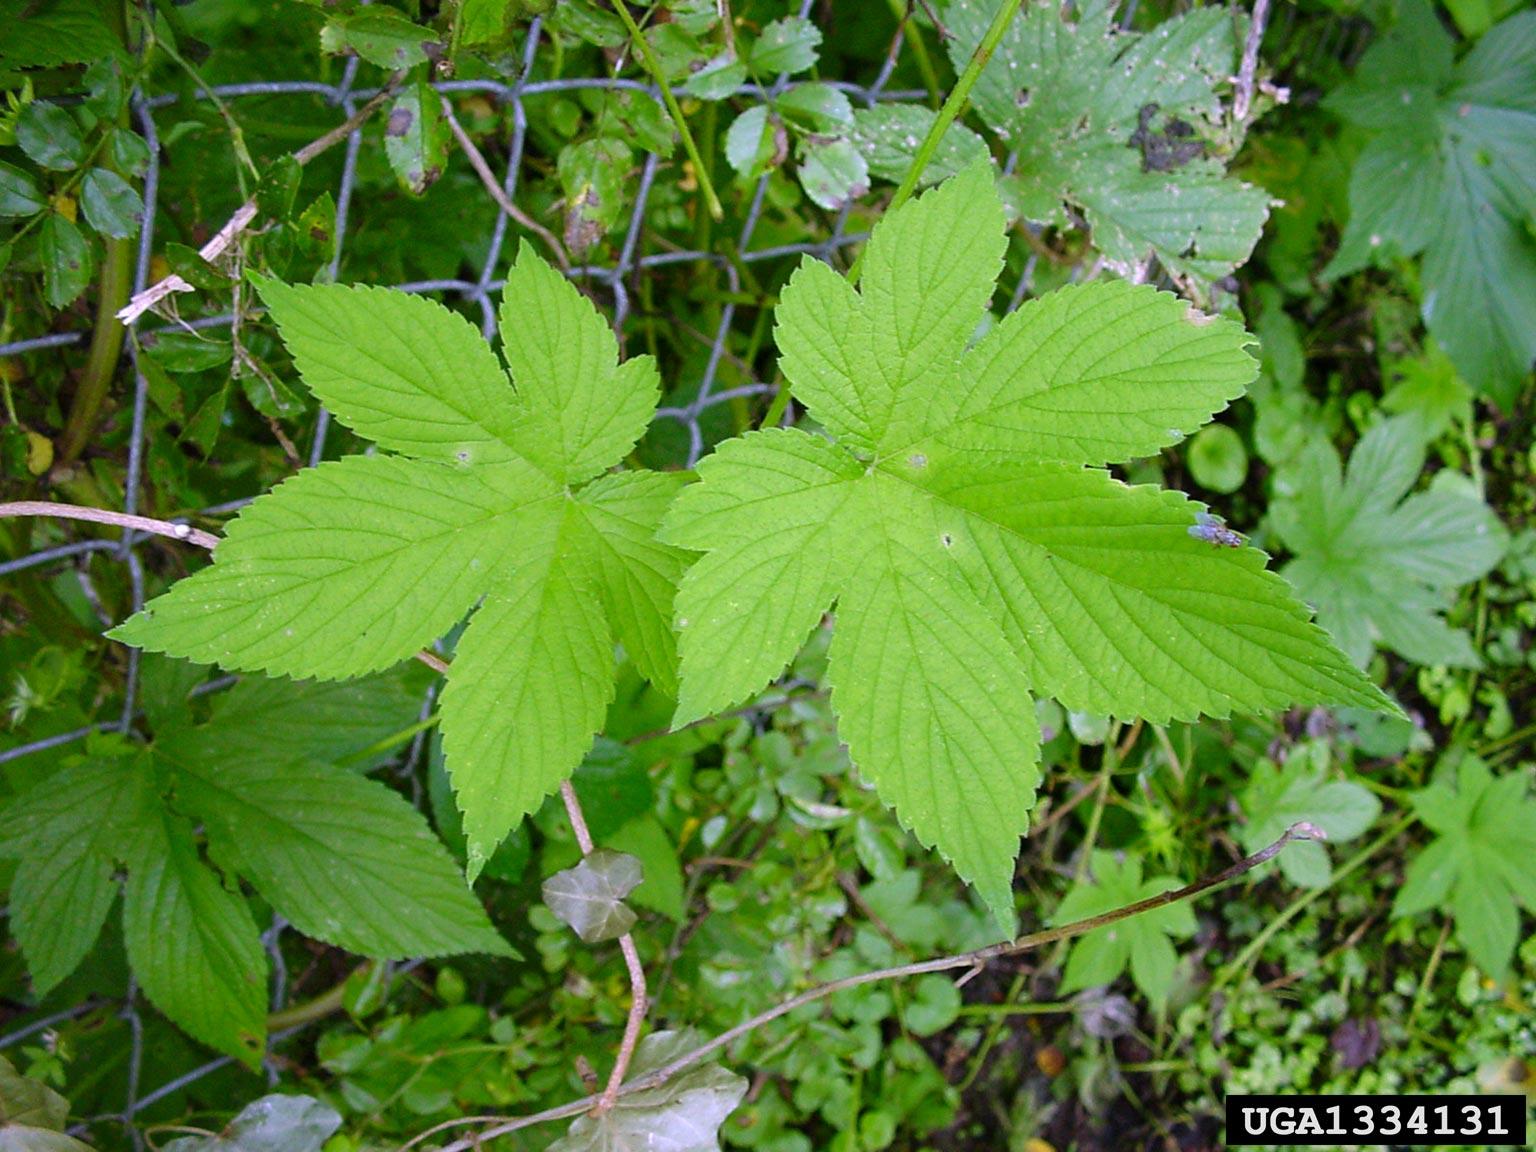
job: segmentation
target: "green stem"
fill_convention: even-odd
[[[275,1032],[314,1022],[340,1011],[344,1006],[347,985],[349,978],[337,984],[312,1000],[269,1014],[266,1021],[268,1032]],[[363,965],[358,972],[372,966],[370,962]]]
[[[894,211],[911,198],[926,167],[936,154],[944,135],[966,106],[972,89],[1000,43],[1009,25],[1021,6],[1022,0],[1005,0],[1000,8],[920,145],[912,164],[889,204],[887,212]],[[848,273],[850,281],[857,284],[863,252]]]
[[[96,319],[87,359],[58,443],[57,466],[69,466],[79,458],[91,435],[116,373],[126,330],[114,314],[127,303],[131,282],[132,245],[129,240],[107,238],[100,275]]]
[[[628,30],[632,41],[653,81],[657,84],[670,117],[679,133],[685,151],[693,166],[698,185],[710,215],[717,221],[723,219],[723,210],[710,180],[709,174],[686,123],[680,107],[649,44],[622,0],[614,0],[613,7]]]

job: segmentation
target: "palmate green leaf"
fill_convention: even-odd
[[[663,526],[664,540],[704,553],[681,583],[677,603],[682,679],[679,724],[742,701],[782,670],[825,611],[837,605],[829,671],[840,728],[856,764],[925,844],[938,847],[1005,925],[1012,923],[1012,867],[1038,779],[1033,696],[1054,695],[1071,709],[1166,719],[1282,707],[1299,700],[1385,707],[1383,698],[1331,645],[1257,551],[1217,547],[1191,535],[1199,509],[1178,494],[1125,486],[1096,466],[1154,452],[1202,424],[1242,390],[1255,371],[1242,330],[1144,286],[1089,284],[1027,304],[970,349],[1002,257],[1003,216],[987,169],[978,166],[931,190],[875,227],[859,292],[808,260],[782,294],[776,337],[791,387],[833,439],[798,431],[760,431],[727,443],[699,465],[700,482],[680,495]]]
[[[156,1007],[189,1034],[256,1069],[265,1050],[268,960],[245,898],[225,887],[218,875],[199,859],[190,824],[164,807],[157,807],[153,818],[136,827],[124,893],[124,942],[138,984]]]
[[[1516,12],[1486,33],[1458,64],[1453,57],[1453,44],[1427,0],[1404,0],[1395,26],[1372,45],[1352,80],[1328,96],[1328,107],[1372,134],[1355,165],[1349,185],[1350,219],[1325,276],[1339,277],[1367,265],[1424,253],[1423,317],[1431,333],[1474,389],[1509,407],[1536,361],[1536,243],[1528,224],[1536,209],[1536,57],[1536,11]]]
[[[308,1096],[273,1094],[247,1104],[218,1134],[179,1137],[164,1144],[164,1152],[317,1152],[340,1126],[342,1118],[330,1105]]]
[[[1424,464],[1424,447],[1414,418],[1398,417],[1380,422],[1357,445],[1345,473],[1330,442],[1312,441],[1270,506],[1278,536],[1297,557],[1284,568],[1284,575],[1316,606],[1318,618],[1355,662],[1363,667],[1378,644],[1419,663],[1476,666],[1481,662],[1466,631],[1449,627],[1442,616],[1450,589],[1481,577],[1498,563],[1507,545],[1507,533],[1493,512],[1474,496],[1439,489],[1408,496]]]
[[[587,944],[618,938],[628,931],[636,921],[635,913],[622,902],[643,880],[639,859],[631,855],[606,849],[596,849],[573,867],[554,873],[543,882],[541,892],[545,905]]]
[[[1536,916],[1536,799],[1529,794],[1525,775],[1519,771],[1496,778],[1482,761],[1469,754],[1457,766],[1454,789],[1448,780],[1439,780],[1410,797],[1417,815],[1438,837],[1411,861],[1393,907],[1394,917],[1408,916],[1446,906],[1454,917],[1456,934],[1474,961],[1489,976],[1501,980],[1520,939],[1520,907]]]
[[[1092,931],[1073,942],[1059,991],[1063,994],[1110,983],[1129,967],[1136,986],[1157,1004],[1166,999],[1178,960],[1172,941],[1195,934],[1195,917],[1188,904],[1171,904]],[[1071,923],[1123,907],[1180,887],[1182,881],[1168,875],[1143,879],[1141,859],[1133,855],[1121,860],[1112,852],[1094,851],[1091,858],[1092,882],[1078,885],[1063,899],[1051,921],[1053,925]]]
[[[681,478],[638,473],[598,477],[627,453],[646,428],[660,389],[653,362],[645,356],[620,365],[613,333],[581,293],[525,246],[509,274],[500,315],[511,378],[470,323],[432,302],[387,290],[334,286],[295,287],[263,280],[258,285],[307,385],[341,421],[395,453],[345,458],[300,473],[243,510],[215,551],[213,566],[178,584],[111,634],[129,643],[230,668],[330,679],[362,675],[395,664],[441,636],[476,607],[442,696],[442,730],[448,768],[465,819],[471,878],[510,828],[570,775],[590,745],[613,691],[616,641],[663,691],[674,690],[671,601],[684,553],[656,542],[653,532]]]
[[[1026,216],[1043,222],[1064,223],[1063,202],[1079,208],[1091,226],[1094,243],[1113,267],[1126,272],[1154,255],[1169,270],[1204,281],[1219,279],[1247,260],[1268,215],[1269,195],[1226,175],[1223,161],[1208,154],[1221,148],[1223,112],[1215,89],[1235,72],[1235,46],[1229,13],[1217,8],[1198,9],[1166,21],[1142,35],[1120,29],[1116,3],[1104,0],[1068,4],[1056,1],[1027,5],[1011,23],[974,89],[972,99],[981,116],[1019,156],[1015,180]],[[950,56],[957,70],[966,66],[1003,0],[952,0],[944,9]]]

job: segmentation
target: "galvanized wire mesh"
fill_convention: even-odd
[[[734,259],[716,251],[647,249],[647,207],[663,159],[650,153],[641,166],[617,259],[612,265],[582,265],[570,273],[610,296],[613,326],[621,332],[631,311],[630,284],[648,270],[680,265],[713,265],[721,271],[732,298],[724,303],[697,386],[687,404],[659,408],[657,418],[681,424],[687,435],[687,464],[695,463],[707,445],[700,417],[720,404],[773,392],[773,384],[756,380],[729,388],[716,388],[716,379],[737,314],[735,299],[742,290],[739,267],[809,254],[828,261],[837,250],[863,240],[864,233],[846,231],[848,208],[837,213],[826,236],[805,242],[752,248],[770,182],[766,175],[756,182],[734,241]],[[585,89],[640,91],[660,103],[660,93],[650,85],[618,75],[531,80],[541,36],[537,20],[530,29],[519,76],[510,82],[449,81],[434,85],[443,94],[478,93],[511,108],[512,125],[501,189],[515,203],[528,131],[526,98]],[[144,1143],[134,1121],[146,1108],[230,1064],[231,1057],[218,1057],[152,1088],[142,1083],[144,1031],[138,990],[130,983],[120,1009],[131,1037],[126,1094],[118,1118],[138,1148]],[[144,569],[137,549],[150,536],[129,528],[116,540],[86,539],[55,545],[0,564],[0,577],[45,566],[72,566],[87,582],[86,565],[93,556],[105,556],[125,566],[135,611],[145,602]],[[132,117],[150,153],[142,188],[146,210],[139,237],[133,281],[135,294],[147,287],[157,246],[162,149],[155,115],[182,97],[138,91],[132,103]],[[503,285],[495,275],[513,224],[499,208],[477,278],[426,280],[395,285],[408,292],[436,294],[478,310],[487,339],[496,326],[492,297]],[[216,86],[195,96],[204,102],[216,96],[236,107],[243,98],[310,94],[350,118],[377,90],[357,86],[358,62],[352,59],[335,85],[303,79]],[[138,341],[128,340],[128,361],[133,387],[123,513],[138,514],[143,496],[149,382],[138,360]],[[96,731],[128,731],[138,713],[138,651],[129,649],[121,712],[112,719],[0,751],[0,764],[73,743]],[[336,193],[335,247],[328,271],[334,279],[342,268],[364,134],[360,127],[348,136]],[[904,42],[899,28],[881,68],[868,86],[830,80],[857,105],[924,98],[926,93],[888,88]],[[88,343],[91,332],[77,329],[0,344],[0,358]],[[27,1023],[0,1038],[0,1051],[103,1006],[94,1000]],[[286,925],[278,918],[263,936],[273,967],[272,1005],[281,1008],[289,990],[280,941]],[[174,328],[219,329],[235,321],[229,313],[164,324],[156,319],[130,325],[141,335]],[[325,453],[329,421],[322,409],[307,454],[311,466]],[[771,86],[742,88],[741,97],[770,100],[795,82],[783,74]],[[244,499],[199,510],[199,515],[226,515],[240,508]],[[405,759],[408,771],[422,751],[419,738]],[[1028,268],[1012,302],[1016,305],[1028,288]],[[273,1035],[268,1043],[278,1045],[299,1029]],[[353,279],[367,279],[367,268],[349,267]],[[275,1083],[278,1069],[269,1058],[267,1076]],[[809,16],[812,0],[802,0],[800,15]]]

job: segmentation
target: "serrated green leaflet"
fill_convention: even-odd
[[[1330,845],[1348,842],[1364,834],[1380,814],[1381,804],[1365,786],[1348,780],[1330,780],[1326,774],[1326,752],[1320,757],[1322,764],[1315,764],[1305,749],[1297,749],[1280,766],[1262,762],[1255,770],[1243,794],[1242,807],[1246,819],[1239,836],[1245,852],[1255,853],[1281,837],[1294,824],[1305,821],[1321,829]],[[1322,842],[1307,840],[1288,845],[1278,859],[1280,871],[1294,884],[1318,889],[1328,884],[1332,874],[1328,848]]]
[[[1203,280],[1217,280],[1248,259],[1268,214],[1268,193],[1226,176],[1223,163],[1210,154],[1220,149],[1223,113],[1214,88],[1233,74],[1235,50],[1230,14],[1218,8],[1199,9],[1164,22],[1140,36],[1118,28],[1117,3],[1097,0],[1070,5],[1054,2],[1029,4],[1013,21],[971,94],[978,113],[1019,155],[1015,178],[1024,215],[1041,222],[1064,223],[1063,201],[1080,208],[1092,229],[1094,244],[1114,267],[1126,272],[1154,256],[1169,270]],[[955,0],[944,8],[950,56],[957,70],[966,66],[1003,0]]]
[[[655,542],[654,529],[682,478],[640,472],[594,479],[628,453],[645,429],[659,393],[654,362],[645,356],[620,364],[612,331],[572,285],[525,247],[508,276],[500,314],[508,373],[470,323],[427,300],[381,289],[258,283],[305,382],[340,420],[397,455],[354,456],[306,470],[254,502],[231,524],[210,568],[177,585],[111,634],[126,642],[231,668],[331,679],[355,676],[392,665],[443,635],[477,605],[442,697],[442,729],[448,767],[465,822],[471,877],[511,827],[570,775],[591,743],[613,692],[615,641],[663,691],[674,688],[670,605],[683,554]]]
[[[1458,766],[1453,789],[1448,775],[1410,797],[1417,815],[1438,837],[1410,863],[1392,913],[1404,917],[1435,908],[1446,907],[1455,918],[1456,934],[1478,966],[1492,978],[1501,980],[1520,939],[1520,906],[1536,916],[1536,800],[1529,795],[1525,774],[1518,771],[1496,778],[1482,761],[1467,755]]]
[[[1071,709],[1166,719],[1281,707],[1299,700],[1385,707],[1384,698],[1336,651],[1256,550],[1216,547],[1189,534],[1199,510],[1177,493],[1125,486],[1097,466],[1154,452],[1198,427],[1241,392],[1256,370],[1243,330],[1164,293],[1120,283],[1085,285],[1027,304],[968,349],[990,296],[1004,247],[1004,220],[987,168],[973,167],[877,224],[865,257],[860,291],[808,260],[782,294],[776,337],[791,387],[833,439],[801,431],[762,431],[725,444],[699,466],[700,483],[682,492],[664,524],[663,539],[705,553],[682,581],[677,602],[682,678],[678,723],[740,702],[782,670],[827,608],[838,605],[828,673],[841,730],[855,762],[925,844],[938,847],[1005,925],[1012,925],[1011,872],[1039,775],[1033,695],[1054,695]]]
[[[136,974],[158,1008],[192,1035],[248,1062],[260,1053],[265,1019],[265,955],[254,941],[254,920],[233,879],[242,877],[301,932],[370,957],[397,958],[471,952],[511,955],[424,819],[387,786],[316,758],[366,762],[380,736],[396,733],[418,713],[419,702],[394,675],[340,686],[247,681],[214,700],[212,720],[194,728],[187,709],[157,709],[165,724],[149,745],[131,745],[117,737],[93,738],[84,762],[64,769],[5,805],[0,856],[19,860],[11,892],[11,919],[39,992],[45,992],[73,971],[95,940],[119,889],[123,889],[125,935]],[[200,825],[223,877],[204,863],[190,821]],[[254,708],[282,731],[269,739],[255,722]],[[193,677],[178,668],[160,670],[183,689]],[[339,704],[352,713],[344,719],[330,710]],[[182,952],[179,940],[200,925]],[[306,694],[316,705],[306,716]]]
[[[1374,262],[1424,253],[1423,315],[1429,329],[1471,385],[1506,407],[1513,403],[1536,358],[1536,244],[1528,224],[1536,208],[1536,110],[1536,12],[1517,12],[1486,33],[1459,63],[1453,61],[1453,43],[1426,0],[1405,0],[1396,26],[1370,47],[1353,79],[1330,95],[1327,106],[1373,135],[1356,162],[1350,183],[1350,217],[1337,253],[1324,274],[1335,278]]]
[[[1283,573],[1316,608],[1319,620],[1357,664],[1363,666],[1379,644],[1420,663],[1477,666],[1480,662],[1467,632],[1450,627],[1443,618],[1448,590],[1481,577],[1500,561],[1508,535],[1494,514],[1474,495],[1442,488],[1409,496],[1424,464],[1425,451],[1415,419],[1397,416],[1373,427],[1356,446],[1345,473],[1335,450],[1327,441],[1312,441],[1292,471],[1282,475],[1283,490],[1272,503],[1272,519],[1283,543],[1296,554]]]

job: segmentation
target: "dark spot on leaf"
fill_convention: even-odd
[[[1032,101],[1032,92],[1030,88],[1026,87],[1021,87],[1015,97],[1015,103],[1017,107],[1022,108],[1028,107]]]
[[[941,533],[941,539],[943,544],[946,548],[952,546],[953,540],[951,534],[947,533]]]
[[[390,112],[386,128],[386,137],[403,137],[409,132],[414,122],[414,114],[409,108],[397,107]]]

